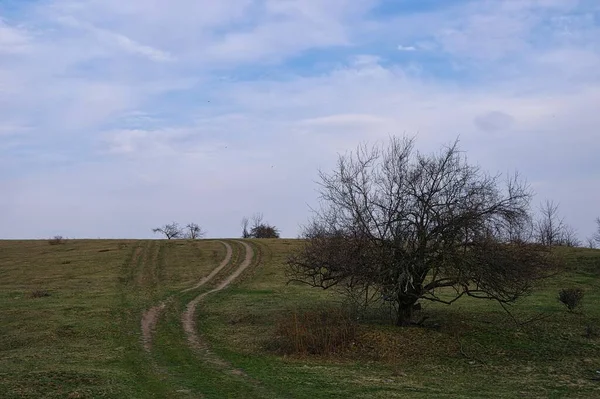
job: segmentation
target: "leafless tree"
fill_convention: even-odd
[[[600,217],[597,217],[596,219],[597,229],[592,238],[599,247],[600,245]]]
[[[551,201],[548,200],[540,205],[540,219],[537,220],[535,227],[535,234],[538,242],[544,245],[552,246],[560,244],[560,240],[565,230],[565,224],[563,219],[559,217],[558,211],[559,205]]]
[[[576,230],[570,226],[565,224],[563,228],[557,243],[560,245],[570,247],[580,247],[582,244],[581,240],[578,237]]]
[[[586,247],[590,249],[594,249],[596,248],[596,244],[594,238],[592,237],[587,237],[585,243],[586,241]]]
[[[190,223],[186,225],[186,230],[185,234],[186,238],[191,239],[198,239],[204,237],[205,233],[207,232],[203,231],[199,225],[195,223]]]
[[[252,215],[252,228],[255,228],[259,226],[264,223],[263,222],[264,216],[262,212],[258,212]]]
[[[464,296],[497,300],[503,306],[530,292],[535,281],[548,273],[550,265],[549,249],[545,246],[526,242],[520,238],[528,235],[532,222],[529,206],[532,193],[517,175],[507,178],[504,188],[499,176],[491,176],[468,164],[459,150],[457,142],[435,154],[423,154],[414,150],[414,140],[391,137],[388,145],[361,146],[354,152],[340,157],[336,168],[331,174],[320,172],[321,206],[303,233],[305,244],[287,260],[289,281],[299,281],[325,289],[336,287],[352,297],[361,298],[365,304],[384,301],[395,308],[397,325],[411,323],[412,314],[420,299],[449,304]]]
[[[242,230],[242,238],[247,239],[245,238],[250,238],[250,233],[248,229],[249,225],[249,221],[248,217],[243,217],[241,222]]]
[[[153,232],[163,234],[168,239],[172,239],[179,238],[183,235],[183,231],[182,230],[176,222],[173,222],[169,224],[165,224],[164,226],[152,229]]]

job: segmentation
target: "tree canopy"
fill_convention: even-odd
[[[339,157],[336,168],[330,173],[320,172],[321,205],[304,231],[305,245],[288,260],[289,279],[324,288],[336,287],[366,303],[373,301],[384,301],[395,307],[398,325],[410,323],[414,306],[420,299],[450,304],[462,296],[491,299],[508,304],[529,292],[536,280],[546,274],[551,264],[546,246],[530,243],[526,238],[531,235],[532,218],[529,205],[533,194],[517,174],[505,179],[485,173],[476,166],[470,165],[456,142],[437,153],[425,154],[414,150],[414,139],[392,137],[387,145],[361,146],[354,152]]]

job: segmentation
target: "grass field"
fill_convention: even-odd
[[[423,313],[429,317],[424,328],[397,328],[370,318],[359,323],[354,344],[333,355],[284,355],[279,349],[279,327],[298,310],[331,309],[342,300],[333,293],[294,284],[286,285],[283,266],[287,253],[300,243],[294,240],[249,240],[255,256],[250,266],[231,286],[206,296],[197,309],[197,325],[204,347],[200,350],[191,350],[181,323],[181,313],[193,298],[212,289],[241,264],[245,251],[238,241],[226,240],[233,248],[232,260],[210,281],[198,289],[182,292],[209,274],[225,256],[225,248],[219,241],[148,241],[74,240],[56,246],[45,241],[0,241],[0,398],[254,398],[501,397],[600,397],[600,251],[581,249],[557,249],[557,253],[566,259],[569,271],[543,283],[533,295],[512,306],[512,312],[519,321],[544,317],[520,327],[495,303],[465,299],[450,306],[426,303]],[[157,323],[150,352],[143,350],[140,321],[144,311],[164,301],[165,305]],[[570,314],[556,299],[559,288],[580,287],[586,291],[582,311]]]

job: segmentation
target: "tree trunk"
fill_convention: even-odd
[[[413,296],[409,296],[405,294],[398,294],[397,307],[398,305],[397,311],[396,326],[406,326],[411,325],[414,307],[419,297]]]

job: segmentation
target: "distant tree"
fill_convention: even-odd
[[[47,241],[51,245],[56,245],[63,244],[65,243],[65,239],[60,235],[56,235]]]
[[[250,238],[249,225],[249,220],[247,217],[243,217],[241,222],[242,230],[242,238],[247,239],[245,238]]]
[[[551,264],[548,246],[528,243],[519,238],[528,234],[519,230],[531,225],[529,206],[532,195],[529,189],[516,175],[501,186],[498,177],[488,175],[466,161],[456,142],[439,153],[427,155],[414,150],[413,140],[392,137],[387,145],[361,146],[354,152],[340,157],[337,166],[331,174],[320,172],[321,206],[303,233],[304,243],[288,260],[287,274],[290,281],[297,281],[325,289],[337,287],[351,298],[360,298],[364,305],[374,302],[389,303],[395,311],[397,325],[411,324],[419,299],[449,304],[464,296],[494,300],[502,304],[511,303],[530,291],[535,281],[548,273]]]
[[[540,205],[540,216],[535,225],[535,236],[538,242],[544,245],[550,246],[555,245],[559,245],[560,241],[564,234],[566,226],[563,219],[559,217],[558,209],[560,205],[548,200]]]
[[[597,226],[596,231],[593,235],[592,238],[593,240],[596,244],[596,246],[600,246],[600,217],[597,217],[595,221],[596,221]]]
[[[586,239],[586,244],[587,248],[593,249],[596,248],[596,244],[594,239],[593,237],[589,237],[587,238]]]
[[[578,247],[582,246],[582,241],[578,237],[576,230],[572,227],[568,225],[565,225],[558,241],[558,245],[570,247]]]
[[[207,232],[203,231],[199,225],[195,223],[190,223],[186,225],[185,237],[189,239],[198,239],[204,237],[205,233]]]
[[[153,232],[162,234],[168,239],[172,239],[179,238],[183,235],[183,231],[176,222],[172,222],[172,223],[164,225],[164,226],[152,229]]]
[[[280,233],[278,229],[274,226],[264,223],[253,227],[250,232],[250,237],[255,238],[280,238]]]
[[[243,227],[242,236],[244,238],[280,238],[280,231],[273,225],[268,224],[270,223],[263,222],[263,213],[255,213],[252,217],[252,225],[249,229],[249,220],[246,216],[242,220],[242,229]]]

